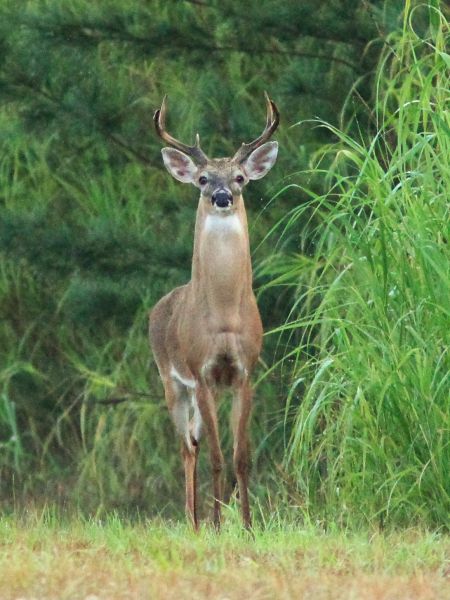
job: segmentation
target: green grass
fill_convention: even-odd
[[[284,424],[290,433],[284,465],[298,491],[300,508],[312,517],[341,523],[422,524],[447,527],[450,510],[449,466],[450,462],[450,357],[450,264],[448,247],[450,215],[450,114],[448,24],[439,12],[432,10],[434,26],[423,41],[414,32],[414,9],[408,15],[403,33],[393,36],[380,61],[372,134],[356,139],[324,122],[316,122],[334,133],[337,141],[313,156],[310,176],[321,177],[329,184],[327,194],[316,194],[303,187],[311,199],[292,211],[272,231],[280,247],[289,239],[306,248],[304,254],[280,252],[269,258],[260,270],[274,286],[287,289],[294,299],[287,323],[273,331],[292,348],[280,361],[290,381]]]
[[[241,598],[245,596],[256,599],[271,598],[364,599],[413,598],[417,600],[442,599],[450,592],[449,582],[445,580],[449,547],[448,538],[414,529],[387,535],[372,532],[353,534],[335,530],[326,533],[317,527],[300,527],[292,522],[274,521],[263,528],[256,527],[254,539],[243,531],[233,511],[226,513],[227,521],[221,534],[217,535],[211,526],[204,523],[198,536],[187,525],[160,520],[128,522],[113,514],[102,520],[88,520],[74,516],[65,518],[53,510],[30,510],[21,516],[5,516],[0,519],[0,596],[6,600],[19,597],[57,598],[61,600],[87,597],[91,594],[98,598]]]

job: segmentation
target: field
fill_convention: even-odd
[[[449,9],[444,1],[293,1],[248,0],[244,9],[235,0],[138,0],[17,2],[6,0],[0,7],[0,486],[0,600],[100,600],[126,598],[417,600],[449,599],[450,431],[450,252],[450,98]],[[177,443],[147,339],[147,312],[165,292],[189,280],[197,193],[170,179],[161,162],[159,141],[151,130],[151,113],[167,92],[170,99],[170,124],[178,138],[190,140],[198,128],[209,153],[229,153],[243,140],[251,139],[263,124],[263,92],[266,88],[280,106],[279,159],[270,175],[246,193],[256,294],[265,329],[264,351],[255,377],[255,398],[251,429],[253,466],[250,487],[255,532],[247,535],[240,526],[238,501],[225,508],[225,526],[218,536],[208,521],[212,501],[207,444],[202,442],[199,469],[202,528],[196,536],[185,523],[182,467]],[[218,408],[224,455],[232,457],[228,400]]]
[[[170,600],[196,598],[231,600],[247,598],[254,600],[278,599],[345,600],[443,600],[450,597],[450,584],[448,577],[450,543],[444,537],[413,529],[385,535],[377,532],[353,534],[340,531],[324,532],[313,526],[305,527],[287,523],[269,523],[264,529],[256,528],[254,538],[243,533],[231,511],[223,532],[219,537],[207,523],[197,536],[184,524],[158,520],[129,523],[113,515],[104,520],[63,519],[48,511],[35,511],[18,518],[3,517],[0,521],[0,597],[4,600],[71,600],[159,599]]]

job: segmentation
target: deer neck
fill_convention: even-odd
[[[231,214],[211,213],[200,201],[196,220],[192,269],[191,289],[195,302],[201,309],[225,328],[238,326],[240,309],[248,296],[252,296],[252,274],[246,213],[242,197],[237,202],[237,206]]]

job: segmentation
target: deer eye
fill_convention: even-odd
[[[207,177],[205,176],[201,176],[199,179],[199,184],[201,185],[205,185],[208,181]]]
[[[237,175],[235,179],[237,183],[242,184],[244,181],[244,177],[241,175]]]

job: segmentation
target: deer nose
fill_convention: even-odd
[[[220,189],[215,191],[212,195],[212,203],[216,205],[217,207],[224,208],[229,206],[233,203],[233,199],[232,195],[230,191],[225,189]]]

